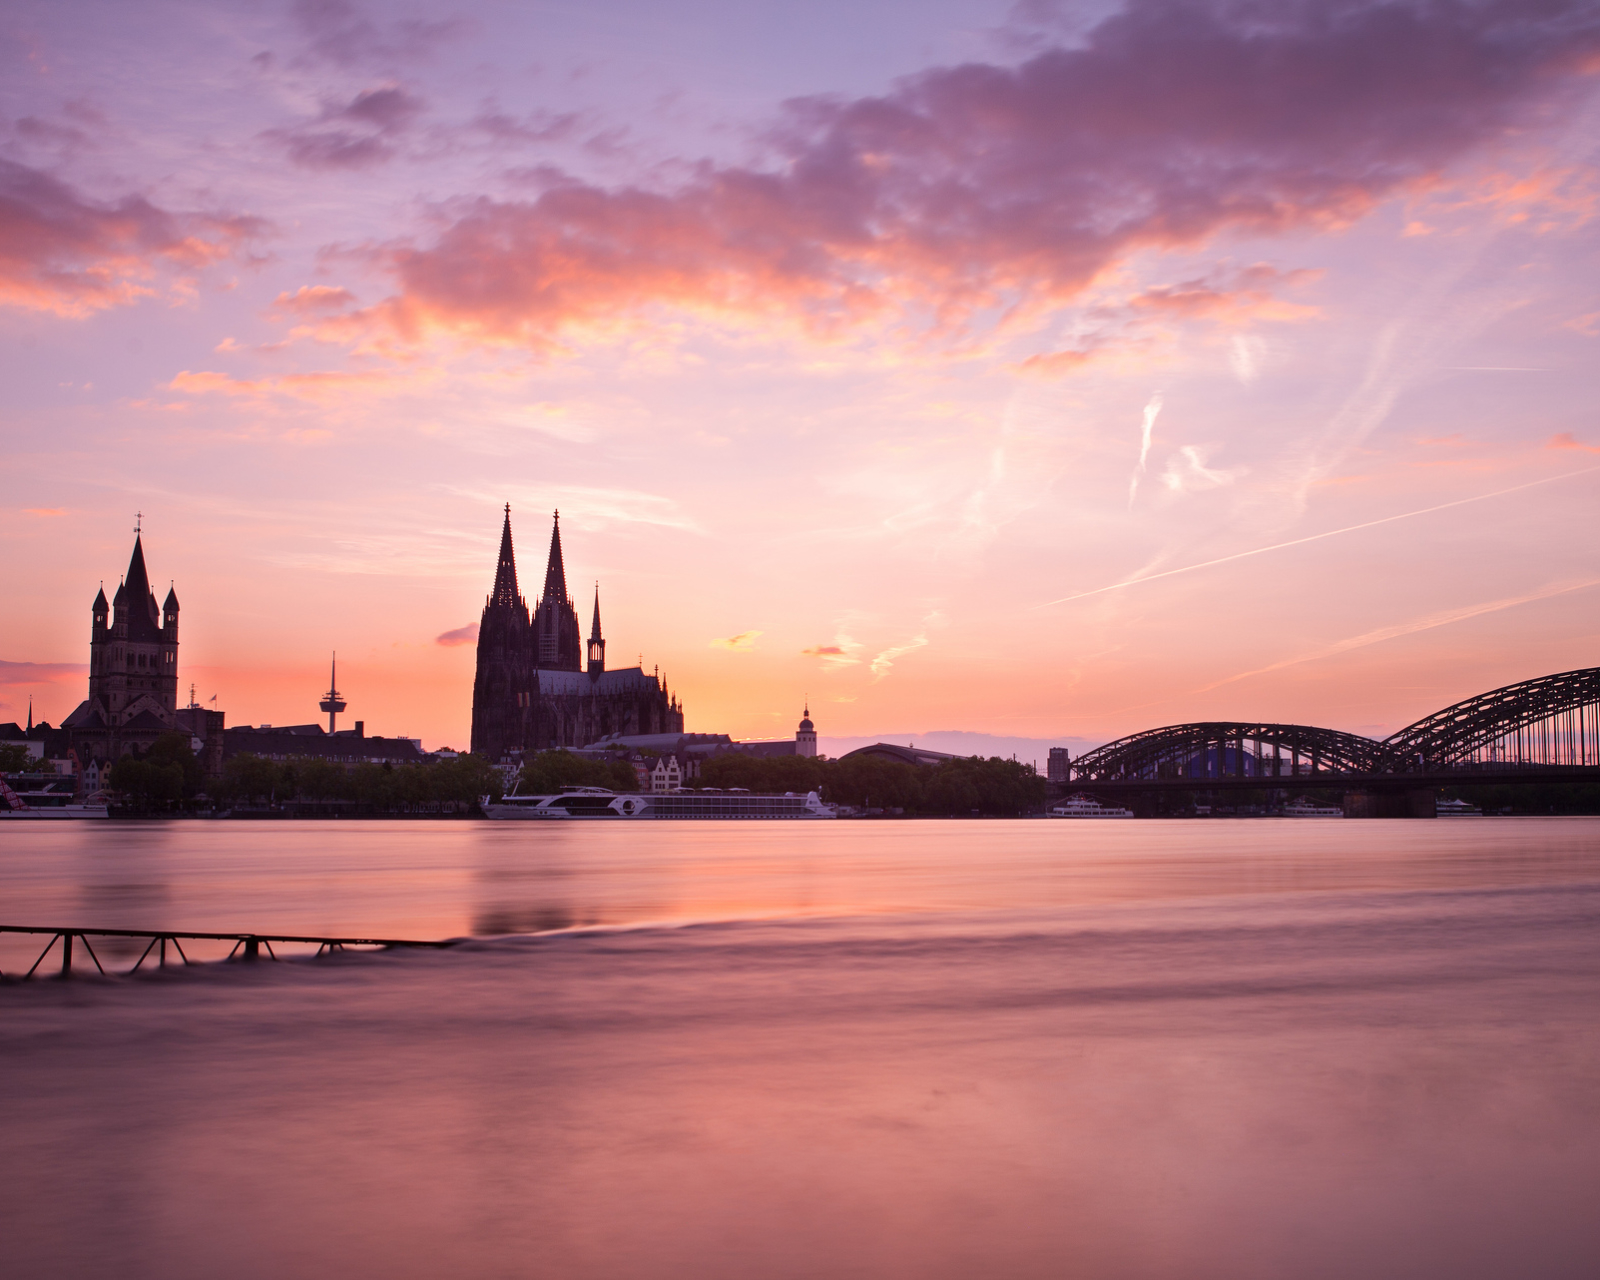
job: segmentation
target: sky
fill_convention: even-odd
[[[570,588],[585,624],[598,581],[611,664],[660,668],[696,731],[788,736],[807,698],[824,745],[883,737],[1034,752],[1196,719],[1294,721],[1382,736],[1458,698],[1598,660],[1600,4],[1576,0],[1047,3],[703,2],[209,3],[10,0],[0,19],[0,718],[62,719],[85,695],[90,601],[125,572],[138,518],[153,583],[173,582],[182,605],[180,683],[235,724],[311,722],[335,649],[349,717],[438,746],[468,743],[474,644],[508,502],[524,587],[537,586],[558,508]]]

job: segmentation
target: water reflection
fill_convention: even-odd
[[[518,906],[510,904],[502,904],[494,907],[480,909],[473,919],[472,932],[475,936],[487,937],[517,934],[538,934],[610,923],[596,915],[580,915],[569,908],[558,906]]]
[[[1600,1022],[1600,821],[1490,823],[1133,823],[1085,831],[1044,823],[922,823],[525,832],[472,824],[173,824],[6,841],[0,848],[0,893],[11,910],[55,922],[88,910],[178,928],[515,935],[448,951],[180,971],[128,981],[0,986],[9,1181],[0,1217],[8,1273],[155,1277],[488,1274],[691,1280],[764,1278],[1194,1280],[1463,1280],[1600,1274]],[[710,928],[582,928],[691,920],[729,921]]]

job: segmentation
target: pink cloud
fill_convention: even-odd
[[[404,376],[378,372],[352,372],[324,371],[285,375],[259,379],[242,379],[223,372],[182,370],[171,380],[167,389],[195,395],[216,394],[260,401],[276,395],[285,395],[304,400],[323,402],[337,399],[353,391],[382,391],[395,385]]]
[[[1546,443],[1546,447],[1551,449],[1576,451],[1592,453],[1600,453],[1600,446],[1586,444],[1577,440],[1574,434],[1570,432],[1563,432],[1555,435]]]
[[[87,664],[75,663],[43,663],[0,660],[0,686],[29,685],[69,681],[82,678],[88,671]]]
[[[1314,281],[1322,273],[1306,270],[1283,272],[1259,263],[1222,279],[1194,279],[1174,285],[1155,285],[1130,298],[1127,305],[1135,312],[1163,313],[1186,319],[1203,319],[1226,325],[1248,324],[1259,321],[1290,321],[1308,319],[1321,314],[1316,307],[1285,301],[1275,295],[1278,289]]]
[[[479,624],[475,623],[445,632],[436,637],[436,643],[441,646],[448,647],[455,647],[474,643],[478,640]]]
[[[822,334],[874,317],[929,317],[936,333],[965,325],[984,308],[1023,309],[1071,299],[1121,258],[1140,249],[1192,246],[1225,231],[1269,232],[1354,221],[1393,192],[1422,185],[1471,151],[1561,109],[1600,64],[1600,16],[1577,0],[1539,5],[1300,4],[1269,7],[1138,0],[1091,31],[1081,48],[1048,50],[1015,67],[969,64],[917,74],[883,97],[793,102],[770,139],[775,158],[767,168],[702,165],[677,189],[606,188],[553,175],[534,199],[467,201],[442,210],[449,222],[433,243],[385,250],[400,293],[366,315],[411,338],[434,326],[491,340],[545,346],[568,327],[609,322],[662,305],[738,314],[783,314]]]
[[[354,303],[355,297],[343,287],[320,286],[303,286],[293,293],[285,292],[276,297],[273,306],[279,310],[301,315],[311,315],[339,311]]]
[[[49,174],[0,158],[0,304],[76,317],[129,302],[153,292],[150,282],[159,267],[191,272],[235,253],[243,242],[261,234],[264,224],[252,218],[176,213],[157,208],[142,196],[130,195],[113,204],[90,200]]]

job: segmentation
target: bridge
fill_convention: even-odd
[[[1600,666],[1539,677],[1481,694],[1435,712],[1381,741],[1315,726],[1254,722],[1200,722],[1149,729],[1106,744],[1070,763],[1071,785],[1099,793],[1118,794],[1169,791],[1254,791],[1317,787],[1345,790],[1347,816],[1432,816],[1434,798],[1440,786],[1600,782]]]

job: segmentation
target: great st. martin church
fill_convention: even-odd
[[[582,747],[607,736],[683,732],[683,709],[658,675],[648,674],[640,667],[606,670],[597,584],[591,630],[585,656],[578,616],[567,591],[558,514],[555,518],[543,592],[530,616],[526,601],[519,593],[508,505],[495,580],[480,622],[472,717],[471,750],[496,761],[554,747]]]

